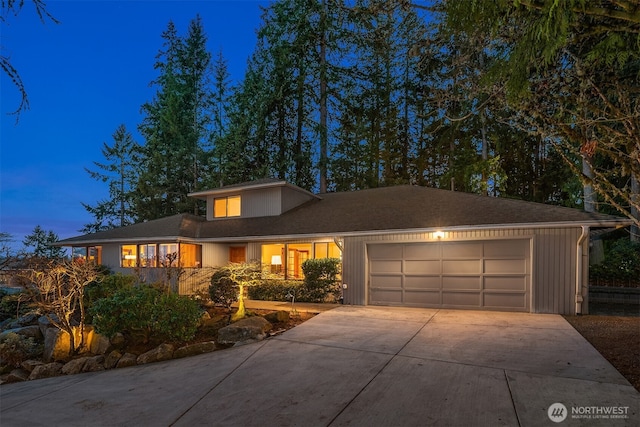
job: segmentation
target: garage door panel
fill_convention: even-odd
[[[481,274],[481,264],[480,260],[444,260],[442,263],[442,270],[443,274]]]
[[[483,305],[488,308],[504,308],[508,307],[519,308],[523,309],[526,308],[526,294],[522,293],[517,294],[505,293],[484,293],[483,298],[484,298]]]
[[[371,273],[375,274],[386,273],[402,273],[402,260],[392,261],[383,260],[379,260],[372,264],[371,269]]]
[[[394,304],[398,304],[402,303],[402,291],[400,290],[395,291],[389,290],[381,290],[371,290],[371,300],[373,303]]]
[[[484,276],[484,290],[513,290],[526,291],[527,277],[525,276]]]
[[[440,292],[438,291],[429,292],[427,291],[413,291],[409,290],[405,292],[405,303],[409,304],[418,305],[441,305]]]
[[[453,243],[446,243],[442,244],[442,257],[445,259],[454,258],[481,258],[483,254],[483,246],[482,242],[477,242],[472,243],[466,242],[455,242]]]
[[[442,297],[442,303],[445,305],[457,306],[480,307],[481,305],[481,301],[480,294],[476,293],[456,292],[443,292]]]
[[[440,274],[441,264],[440,260],[405,260],[404,265],[404,273],[409,274]]]
[[[440,276],[405,276],[404,280],[404,284],[405,288],[418,289],[440,289],[441,285],[441,280]]]
[[[375,260],[382,259],[402,259],[403,255],[403,245],[399,244],[385,244],[383,245],[370,245],[368,248],[368,253],[369,259]]]
[[[506,274],[526,274],[526,259],[512,259],[490,260],[484,259],[484,272],[488,274],[493,274],[497,273]]]
[[[439,245],[427,244],[417,244],[413,245],[406,245],[404,248],[404,259],[409,260],[439,260],[441,256],[441,250]]]
[[[481,290],[481,277],[458,277],[452,276],[450,277],[442,277],[442,286],[443,290],[474,290],[478,291]]]
[[[529,247],[528,242],[520,240],[504,240],[502,241],[491,241],[485,242],[484,249],[484,256],[490,258],[528,258]]]
[[[371,286],[379,288],[402,288],[402,283],[403,277],[400,275],[395,276],[391,275],[371,275]]]

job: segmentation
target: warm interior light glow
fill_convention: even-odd
[[[443,231],[437,231],[434,233],[434,237],[438,239],[440,239],[444,238],[445,235]]]
[[[271,265],[282,265],[282,257],[279,255],[273,255],[271,258]]]
[[[134,260],[136,259],[136,255],[126,255],[123,257],[127,260]]]

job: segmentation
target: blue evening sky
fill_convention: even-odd
[[[0,230],[13,236],[15,249],[21,248],[23,237],[39,225],[58,234],[61,239],[81,234],[77,231],[93,219],[80,203],[94,204],[108,195],[106,185],[91,179],[84,169],[104,160],[101,154],[102,142],[112,145],[112,133],[123,122],[138,142],[142,142],[136,128],[141,121],[140,106],[152,98],[156,90],[148,85],[158,75],[153,68],[156,54],[162,45],[161,34],[172,19],[181,35],[185,35],[190,21],[199,13],[208,38],[208,47],[214,58],[221,49],[227,59],[232,82],[237,84],[244,76],[247,59],[254,50],[261,13],[260,5],[267,6],[267,1],[227,0],[172,1],[167,0],[79,1],[47,0],[48,11],[61,23],[40,22],[29,0],[17,17],[11,15],[1,26],[2,54],[10,57],[12,65],[19,71],[28,92],[30,109],[22,113],[17,124],[15,116],[7,115],[19,106],[20,95],[3,72],[0,78]]]

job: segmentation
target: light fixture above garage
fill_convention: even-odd
[[[438,239],[439,240],[444,238],[445,237],[445,233],[442,231],[439,230],[434,233],[434,237]]]

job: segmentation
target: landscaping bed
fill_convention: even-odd
[[[566,320],[588,341],[640,392],[640,317],[615,316],[607,315],[582,315],[580,316],[565,316]]]

